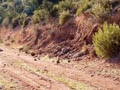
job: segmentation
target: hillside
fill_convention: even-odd
[[[1,34],[0,32],[1,41],[7,41],[7,43],[15,43],[23,46],[22,48],[29,53],[28,51],[33,52],[37,54],[45,53],[50,54],[57,56],[63,56],[63,57],[72,59],[73,58],[78,58],[81,56],[88,54],[94,54],[95,56],[95,53],[93,45],[93,34],[99,30],[97,29],[103,27],[104,22],[110,24],[117,23],[115,24],[119,25],[120,18],[119,15],[120,15],[119,11],[120,1],[118,0],[93,0],[95,1],[89,0],[74,0],[56,1],[56,2],[53,0],[49,1],[45,0],[41,1],[37,0],[32,0],[28,1],[24,0],[3,0],[0,5],[0,9],[1,15],[0,13],[1,21]]]
[[[0,89],[8,88],[11,90],[11,86],[7,86],[2,82],[4,81],[7,83],[12,79],[19,82],[18,83],[11,81],[15,84],[12,90],[61,90],[60,87],[63,87],[62,90],[119,90],[119,81],[120,77],[119,77],[120,39],[120,0],[0,0],[0,71],[1,69],[0,78],[4,79],[0,83]],[[6,86],[1,88],[1,85]],[[38,72],[38,70],[42,71],[44,72]],[[35,80],[38,79],[38,81]]]

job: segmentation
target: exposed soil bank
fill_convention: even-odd
[[[95,55],[92,43],[92,35],[98,30],[96,29],[100,26],[96,21],[95,23],[94,18],[88,15],[84,15],[84,14],[76,18],[72,18],[63,26],[57,26],[52,24],[38,25],[30,25],[27,27],[23,29],[17,28],[13,30],[9,29],[10,28],[1,27],[0,34],[1,43],[2,42],[6,43],[6,45],[13,45],[14,49],[16,47],[23,51],[27,53],[42,54],[49,54],[60,57],[60,56],[64,58],[75,59],[79,60],[79,57],[86,55]],[[16,46],[19,45],[20,47]]]

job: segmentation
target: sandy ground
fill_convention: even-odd
[[[0,45],[0,49],[4,50],[2,51],[0,51],[0,90],[120,90],[120,72],[119,68],[113,67],[108,63],[103,62],[105,61],[93,60],[84,60],[77,62],[73,62],[67,63],[69,62],[63,62],[58,65],[54,62],[53,62],[55,58],[50,58],[42,56],[38,59],[35,59],[35,57],[33,57],[17,50],[6,47],[2,45]]]

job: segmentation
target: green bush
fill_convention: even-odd
[[[61,25],[65,24],[65,22],[70,18],[70,14],[69,11],[62,11],[64,12],[60,13],[59,20],[59,24]]]
[[[76,14],[76,16],[78,16],[85,11],[91,8],[91,2],[88,0],[83,0],[79,2],[80,6],[79,4]]]
[[[19,25],[19,19],[17,18],[13,18],[12,21],[13,28],[14,28]]]
[[[21,14],[19,14],[13,18],[12,17],[11,23],[13,28],[14,28],[19,25],[22,25],[20,26],[25,27],[27,25],[30,18],[26,15],[28,14],[23,13]]]
[[[45,11],[49,12],[50,15],[53,11],[54,4],[52,2],[45,0],[43,0],[42,3],[41,7],[43,8],[41,9],[47,10]]]
[[[110,7],[109,8],[107,4],[104,3],[104,4],[101,3],[97,3],[93,6],[91,11],[98,20],[102,22],[102,21],[106,21],[110,17]],[[104,4],[106,4],[104,5]],[[101,20],[103,20],[101,21]]]
[[[56,6],[57,8],[59,13],[61,13],[61,12],[69,10],[69,12],[72,8],[73,10],[74,5],[72,0],[67,0],[63,1],[59,2],[60,3]]]
[[[29,23],[27,21],[29,17],[28,18],[27,14],[23,13],[19,15],[18,14],[17,18],[19,22],[19,26],[20,24],[23,28],[24,27]]]
[[[104,23],[103,28],[104,29],[98,29],[100,30],[96,33],[95,34],[93,37],[93,42],[95,49],[97,55],[101,57],[110,58],[118,55],[120,51],[120,27],[118,25],[114,24],[110,24]]]
[[[39,9],[41,10],[36,10],[34,11],[34,15],[32,17],[32,22],[35,23],[39,23],[44,20],[47,19],[49,14],[48,13],[45,9]]]

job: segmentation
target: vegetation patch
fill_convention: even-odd
[[[99,29],[99,31],[95,34],[93,38],[93,42],[95,49],[97,55],[101,57],[109,58],[119,55],[120,49],[120,27],[118,25],[114,24],[110,24],[104,23],[103,28],[104,29]]]
[[[0,89],[5,90],[16,90],[17,85],[14,83],[8,80],[1,74],[0,75]]]
[[[90,86],[84,83],[78,82],[65,77],[61,77],[54,74],[50,72],[48,72],[45,74],[51,77],[57,81],[58,81],[70,87],[71,89],[72,90],[92,90],[96,88],[91,86]]]
[[[60,13],[59,19],[59,23],[60,25],[64,25],[65,23],[65,21],[66,23],[68,19],[69,21],[70,15],[69,11],[62,11],[64,12]]]
[[[28,55],[29,47],[30,46],[25,46],[27,45],[24,46],[21,48],[23,52],[27,53]]]

